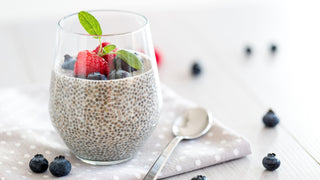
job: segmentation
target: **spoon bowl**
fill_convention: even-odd
[[[206,133],[207,133],[211,126],[212,122],[212,113],[203,108],[194,108],[186,111],[183,116],[179,117],[173,124],[172,129],[172,131],[175,136],[180,136],[184,138],[182,139],[194,139],[199,137]]]
[[[172,127],[172,131],[175,136],[162,152],[147,174],[144,178],[144,180],[155,180],[167,161],[174,149],[181,140],[186,139],[191,140],[189,139],[194,139],[198,138],[208,132],[211,127],[213,122],[212,113],[204,108],[199,107],[197,108],[193,108],[188,110],[180,117],[174,122]]]

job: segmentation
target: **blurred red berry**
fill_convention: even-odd
[[[161,53],[158,48],[155,48],[155,54],[157,65],[160,66],[162,61],[162,57]]]

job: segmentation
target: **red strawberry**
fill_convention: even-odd
[[[114,69],[113,64],[113,60],[116,55],[117,54],[109,54],[102,56],[107,62],[109,67],[109,69]],[[102,48],[112,43],[107,42],[103,42],[102,44]],[[93,50],[94,52],[98,54],[100,47],[100,45],[98,45],[95,50]],[[115,52],[119,49],[115,48],[117,49],[113,50],[113,52]]]
[[[116,55],[117,54],[109,54],[102,56],[108,63],[110,63]],[[112,43],[107,42],[103,42],[102,44],[102,48],[103,48],[108,45]],[[94,51],[97,55],[100,48],[100,45],[98,45]],[[112,51],[115,52],[118,50],[118,49],[117,48]]]
[[[81,51],[78,53],[77,60],[74,67],[74,72],[76,76],[83,76],[87,77],[89,73],[90,74],[95,72],[99,72],[102,74],[106,74],[106,76],[109,72],[108,64],[106,62],[102,57],[98,56],[95,52],[87,50],[83,50],[85,51]]]

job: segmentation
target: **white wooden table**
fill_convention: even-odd
[[[289,28],[298,28],[300,24],[290,23],[292,19],[287,19],[289,13],[281,6],[260,6],[241,6],[224,8],[206,9],[191,11],[146,11],[145,15],[150,19],[152,32],[155,44],[163,53],[164,61],[160,69],[160,77],[161,81],[176,90],[179,94],[213,110],[215,114],[225,125],[246,137],[252,144],[253,154],[244,158],[173,177],[167,179],[187,180],[199,174],[207,176],[208,180],[217,179],[320,179],[320,148],[319,116],[317,110],[319,106],[319,74],[316,67],[320,64],[314,60],[320,56],[315,53],[303,54],[313,44],[305,44],[302,48],[294,40],[297,30]],[[28,22],[13,22],[0,29],[0,47],[2,56],[0,63],[0,87],[34,83],[41,84],[49,84],[50,71],[55,37],[56,19],[38,20]],[[262,165],[262,158],[269,152],[275,152],[281,161],[281,167],[273,172],[265,171]],[[265,128],[262,122],[262,117],[270,107],[280,116],[280,124],[275,128]],[[203,74],[197,78],[193,78],[190,74],[191,63],[198,58],[203,68]],[[274,57],[269,54],[269,45],[274,42],[278,45],[279,51]],[[250,45],[253,49],[253,55],[249,58],[244,55],[244,45]],[[307,42],[302,36],[296,37],[298,42]],[[314,36],[316,30],[309,27]],[[305,34],[304,37],[311,38],[311,34]],[[297,19],[301,24],[304,19]]]
[[[313,71],[312,67],[320,64],[312,59],[319,56],[305,50],[309,48],[313,50],[313,44],[305,44],[304,48],[297,44],[301,39],[293,28],[299,27],[299,23],[287,24],[286,13],[282,7],[241,7],[243,8],[218,9],[200,12],[191,17],[187,12],[181,13],[169,12],[156,20],[167,17],[171,21],[153,25],[153,34],[165,34],[163,39],[155,37],[156,41],[166,53],[166,61],[160,71],[161,80],[186,97],[213,110],[218,118],[229,127],[246,136],[252,144],[253,154],[245,158],[171,178],[172,179],[187,179],[198,174],[206,175],[210,179],[320,179],[320,148],[319,115],[317,109],[320,98],[315,90],[319,90],[319,83],[310,83],[311,79],[319,82],[320,72]],[[265,171],[262,165],[262,158],[269,152],[275,152],[281,161],[281,167],[275,172]],[[270,107],[279,115],[281,123],[275,128],[265,128],[262,122],[262,117]],[[203,66],[204,72],[200,78],[191,78],[190,73],[190,65],[194,59],[200,59]],[[279,51],[274,57],[269,53],[270,43],[277,43]],[[253,54],[249,58],[244,55],[244,45],[250,45],[253,49]]]

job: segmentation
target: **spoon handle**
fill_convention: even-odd
[[[160,173],[166,162],[177,145],[183,138],[180,136],[176,136],[175,138],[171,140],[171,141],[162,152],[161,154],[155,162],[144,178],[143,180],[156,180],[157,177],[159,173]]]

